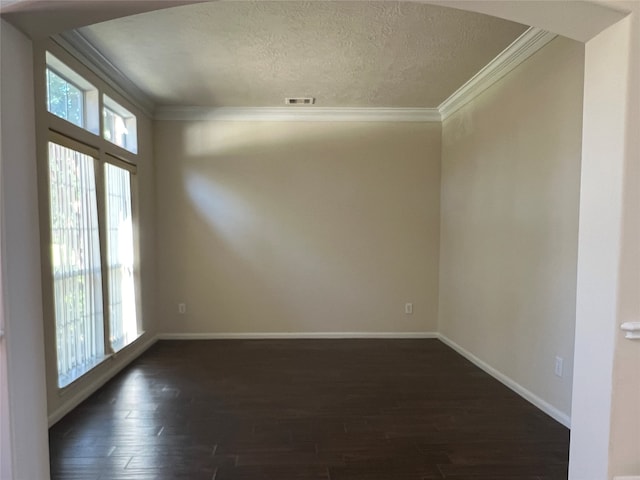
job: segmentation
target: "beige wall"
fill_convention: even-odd
[[[565,415],[570,413],[576,290],[576,276],[584,48],[582,44],[559,37],[443,123],[440,315],[440,331],[451,340]],[[564,357],[564,378],[554,376],[555,356]]]
[[[640,238],[640,139],[637,134],[640,129],[640,3],[636,2],[629,5],[633,12],[628,25],[629,44],[631,64],[629,66],[627,97],[621,100],[628,107],[626,113],[624,181],[622,245],[618,315],[618,322],[640,321]],[[617,333],[614,363],[611,428],[611,463],[608,472],[613,475],[640,475],[640,416],[637,409],[640,404],[640,341],[625,340],[620,331]]]
[[[33,89],[33,53],[31,41],[4,20],[0,20],[0,179],[1,187],[0,208],[3,290],[3,313],[5,317],[6,337],[2,348],[6,348],[9,415],[0,419],[3,428],[9,427],[10,453],[3,449],[0,456],[11,455],[12,474],[7,474],[4,464],[0,478],[17,480],[38,479],[47,480],[49,476],[49,456],[46,426],[46,399],[43,344],[42,301],[40,286],[40,253],[36,164],[36,153],[34,145],[35,127]]]
[[[623,98],[621,103],[627,106],[625,114],[625,160],[624,164],[622,233],[621,242],[622,248],[620,260],[620,288],[618,299],[618,323],[630,321],[640,321],[640,141],[638,134],[640,130],[640,2],[626,4],[633,12],[628,21],[627,29],[630,65],[627,80],[627,98]],[[610,449],[611,457],[609,471],[610,475],[640,475],[640,416],[637,409],[640,404],[640,376],[637,371],[640,366],[640,340],[631,341],[624,338],[621,332],[617,331],[614,362]],[[628,414],[635,411],[635,415]]]
[[[180,122],[156,121],[158,216],[158,309],[164,333],[346,332],[433,332],[437,329],[440,153],[441,126],[437,123],[280,122]],[[414,315],[404,315],[404,302],[414,302]],[[177,303],[187,303],[187,315],[178,315]]]
[[[586,43],[585,70],[585,98],[580,229],[580,246],[578,264],[578,301],[576,335],[576,361],[573,403],[575,426],[572,430],[570,465],[570,478],[578,480],[585,478],[615,478],[621,476],[640,475],[640,377],[637,370],[640,365],[640,341],[625,339],[619,325],[624,322],[640,320],[640,136],[640,4],[636,2],[615,2],[616,7],[632,9],[633,14]]]

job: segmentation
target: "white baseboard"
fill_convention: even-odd
[[[571,420],[570,416],[556,408],[515,381],[494,368],[479,358],[444,335],[439,332],[438,337],[441,341],[503,384],[566,427],[570,428],[571,424]]]
[[[212,332],[208,333],[163,333],[158,335],[158,340],[206,340],[229,339],[243,339],[247,340],[254,339],[377,339],[423,339],[438,338],[438,333],[434,332],[263,332],[249,333]]]
[[[51,427],[82,402],[101,387],[153,345],[158,340],[157,336],[151,336],[138,339],[132,346],[131,350],[126,353],[128,360],[117,364],[85,385],[71,396],[59,407],[55,411],[48,415],[48,426]]]

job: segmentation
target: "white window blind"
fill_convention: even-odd
[[[105,169],[106,199],[107,255],[109,287],[110,340],[113,350],[117,351],[132,342],[138,335],[136,308],[134,269],[134,249],[131,186],[131,175],[129,171],[112,164],[106,163]]]
[[[58,382],[60,386],[65,386],[104,358],[104,337],[102,281],[94,158],[66,147],[49,142],[50,220],[56,332],[58,372]]]

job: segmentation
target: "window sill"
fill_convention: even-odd
[[[70,375],[58,376],[58,385],[59,391],[63,392],[85,376],[87,374],[92,371],[111,357],[113,355],[108,354],[86,366],[82,368],[77,368],[73,370],[74,376]]]
[[[62,377],[58,377],[58,395],[63,396],[78,383],[86,378],[88,374],[95,371],[95,369],[106,362],[111,359],[115,359],[125,353],[139,343],[140,339],[146,334],[142,331],[129,343],[113,353],[104,356],[87,367],[83,369],[77,369],[78,376],[65,382],[69,376]]]

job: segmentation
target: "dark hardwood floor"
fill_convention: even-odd
[[[201,480],[394,480],[465,479],[558,480],[567,478],[569,431],[437,340],[287,340],[279,341],[161,341],[50,430],[52,480]]]

